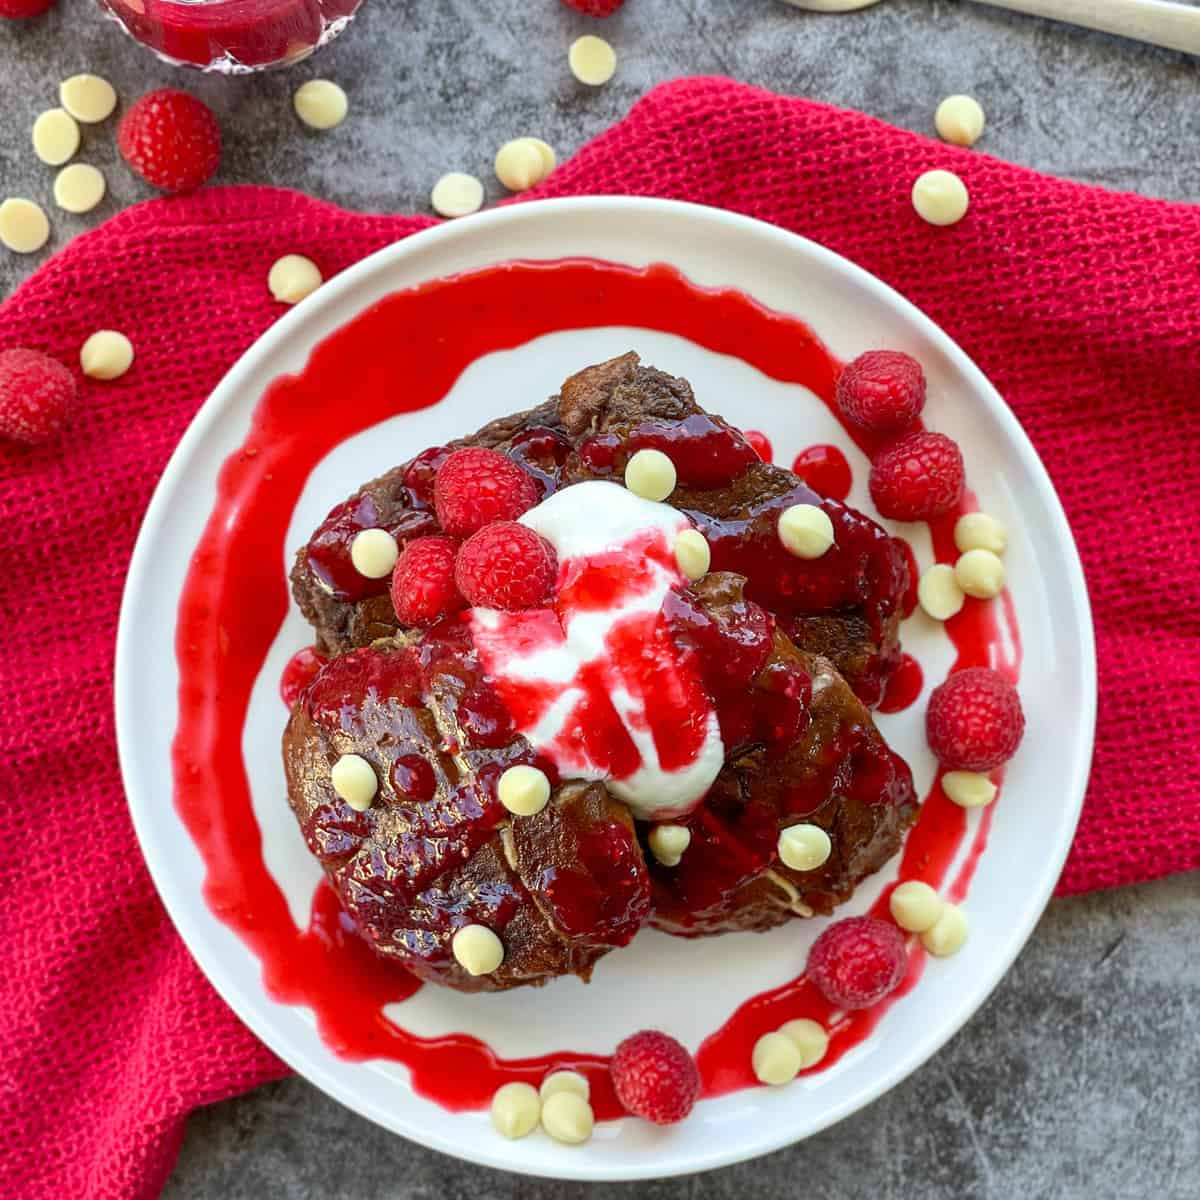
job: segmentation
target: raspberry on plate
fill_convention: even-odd
[[[41,444],[52,440],[60,434],[75,403],[76,383],[71,371],[57,361],[37,351],[18,348],[0,352],[0,436],[30,445]]]
[[[0,18],[16,20],[30,18],[41,14],[53,6],[56,0],[0,0]]]
[[[121,154],[134,171],[155,187],[170,193],[194,192],[216,172],[221,156],[221,135],[215,116],[206,104],[186,92],[165,88],[145,94],[124,115],[118,129],[118,143]]]
[[[466,537],[494,521],[513,521],[538,502],[538,490],[533,478],[507,456],[491,449],[474,447],[454,451],[438,469],[434,483],[434,504],[439,522],[446,533],[456,537]]]
[[[618,1099],[628,1112],[659,1125],[671,1124],[682,1120],[690,1113],[700,1092],[701,1080],[695,1061],[685,1047],[667,1034],[653,1030],[644,1030],[630,1036],[620,1043],[610,1063],[610,1072]]]
[[[864,430],[877,434],[896,433],[909,428],[923,410],[926,396],[926,380],[920,363],[910,355],[899,351],[880,350],[866,352],[847,364],[836,383],[836,397],[838,405],[847,419]]]
[[[391,586],[391,596],[396,615],[404,625],[430,626],[440,618],[464,607],[466,603],[455,585],[454,568],[457,546],[453,540],[445,537],[430,536],[414,539],[403,548],[393,570]]]
[[[837,920],[817,938],[809,952],[806,969],[807,976],[827,1000],[845,1011],[870,1007],[894,990],[904,977],[907,961],[905,939],[898,927],[886,921],[866,916]]]
[[[566,6],[584,15],[595,17],[607,17],[613,14],[622,7],[624,0],[562,0]]]
[[[1016,751],[1023,736],[1025,721],[1018,694],[1014,686],[995,670],[982,666],[956,672],[931,692],[926,715],[927,742],[942,766],[950,770],[989,771],[1008,761]]]
[[[879,512],[887,518],[904,521],[927,520],[944,514],[954,508],[963,494],[965,479],[963,459],[958,445],[946,435],[932,432],[917,432],[905,436],[881,450],[873,462],[869,478],[870,494]]]
[[[503,521],[489,524],[472,535],[460,548],[455,568],[455,580],[459,590],[472,605],[510,611],[534,607],[544,602],[552,591],[557,573],[557,560],[553,547],[539,534],[515,522]]]

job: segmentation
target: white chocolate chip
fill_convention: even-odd
[[[956,905],[945,903],[941,913],[933,926],[920,935],[922,944],[929,953],[937,957],[947,957],[953,955],[965,944],[969,931],[969,922],[966,913]]]
[[[544,179],[557,167],[557,155],[551,146],[543,140],[535,137],[526,137],[518,140],[528,143],[537,149],[542,159],[542,175]]]
[[[591,86],[600,86],[608,82],[615,73],[617,62],[616,54],[612,46],[604,39],[594,35],[585,35],[573,42],[569,50],[568,60],[571,71],[578,81]]]
[[[792,1081],[801,1069],[802,1057],[800,1048],[791,1038],[781,1032],[770,1032],[759,1038],[752,1051],[752,1068],[757,1079],[762,1083],[772,1086],[781,1086]]]
[[[967,513],[959,518],[955,525],[954,534],[955,545],[962,554],[974,549],[984,549],[1001,556],[1007,548],[1007,531],[1002,522],[986,513],[980,512]]]
[[[461,217],[477,212],[482,206],[484,198],[483,184],[474,176],[459,172],[452,172],[444,175],[435,184],[431,194],[431,204],[435,211],[447,218]]]
[[[651,852],[659,863],[671,869],[679,864],[691,841],[691,832],[687,827],[674,824],[662,824],[654,826],[647,838]]]
[[[568,1091],[559,1091],[550,1096],[542,1106],[541,1122],[546,1133],[557,1141],[567,1144],[582,1144],[590,1139],[594,1125],[594,1114],[589,1102],[578,1094]]]
[[[918,598],[921,608],[935,620],[944,621],[960,612],[965,602],[965,596],[956,579],[954,568],[948,564],[939,563],[932,566],[921,575],[918,584]]]
[[[493,1126],[503,1137],[513,1140],[525,1137],[537,1127],[541,1114],[541,1102],[537,1091],[532,1085],[522,1082],[513,1082],[503,1085],[494,1093],[490,1110],[490,1118]]]
[[[366,759],[356,754],[349,753],[341,756],[331,769],[331,781],[335,792],[352,808],[361,813],[370,807],[378,789],[378,781],[374,769]]]
[[[324,131],[334,128],[345,119],[348,109],[348,99],[343,89],[331,80],[315,79],[302,84],[293,95],[293,108],[303,123],[314,129]]]
[[[674,491],[677,481],[676,469],[671,459],[664,452],[654,449],[643,449],[637,451],[629,460],[625,470],[624,479],[626,487],[636,495],[652,501],[664,501]]]
[[[949,771],[942,776],[941,783],[944,792],[951,801],[964,808],[974,808],[985,807],[995,799],[998,787],[985,775],[969,771]]]
[[[320,287],[323,281],[319,268],[309,259],[300,255],[290,254],[281,257],[273,263],[268,275],[268,287],[273,297],[281,303],[296,304]]]
[[[106,180],[101,171],[93,165],[75,162],[58,171],[53,188],[55,202],[60,209],[75,214],[86,213],[98,206],[103,199],[106,191]]]
[[[351,544],[350,554],[352,563],[358,573],[367,578],[376,579],[384,578],[392,572],[399,555],[399,546],[394,536],[384,529],[371,528],[360,531],[354,538]]]
[[[514,192],[524,191],[539,184],[548,172],[545,156],[537,143],[531,138],[520,138],[507,142],[499,148],[494,161],[494,169],[499,182],[508,190]]]
[[[107,381],[118,378],[128,371],[134,360],[134,348],[129,339],[122,333],[112,330],[100,330],[89,336],[82,345],[80,352],[80,364],[83,374],[90,378]]]
[[[37,158],[49,165],[60,165],[67,162],[78,150],[80,142],[80,130],[74,118],[62,108],[53,108],[39,115],[32,128],[32,141]]]
[[[971,549],[959,557],[954,568],[955,579],[962,591],[970,596],[981,599],[990,599],[999,595],[1005,587],[1005,568],[1000,558],[988,549]]]
[[[62,107],[79,122],[93,124],[101,122],[111,115],[117,105],[117,95],[112,85],[106,79],[92,74],[84,73],[72,76],[60,83],[59,96]]]
[[[471,976],[478,976],[493,973],[504,960],[504,948],[500,938],[490,929],[480,924],[469,924],[457,930],[452,939],[451,947],[454,958]]]
[[[684,575],[691,581],[697,581],[709,571],[711,563],[711,549],[705,537],[697,529],[687,529],[678,535],[674,544],[674,553],[677,565]]]
[[[540,1099],[543,1103],[553,1095],[563,1092],[572,1092],[587,1101],[590,1097],[590,1084],[586,1077],[577,1071],[569,1070],[558,1070],[547,1075],[539,1088]]]
[[[551,789],[548,777],[538,768],[526,765],[517,765],[504,770],[497,785],[498,796],[504,808],[515,815],[525,817],[535,815],[545,808],[550,799]]]
[[[796,504],[784,510],[778,521],[778,534],[785,548],[796,557],[809,560],[823,556],[834,543],[834,532],[832,523],[827,513],[820,507],[810,504]]]
[[[938,226],[947,226],[958,222],[966,214],[969,204],[969,196],[964,183],[957,175],[945,170],[938,169],[925,172],[917,178],[912,189],[912,203],[919,216],[928,223]]]
[[[800,1054],[800,1069],[803,1070],[815,1065],[823,1059],[828,1049],[829,1039],[828,1033],[819,1022],[806,1018],[802,1018],[787,1022],[781,1026],[778,1032],[793,1042]]]
[[[17,253],[32,253],[42,248],[49,238],[50,228],[46,214],[36,203],[23,198],[9,198],[0,203],[0,244]]]
[[[952,144],[965,147],[972,146],[982,135],[985,125],[984,110],[974,98],[961,94],[947,96],[939,105],[935,114],[935,128],[942,139]]]
[[[780,832],[778,839],[778,855],[785,865],[797,871],[815,870],[826,862],[831,852],[831,840],[827,832],[818,825],[805,823],[787,827]]]
[[[893,891],[889,899],[890,913],[900,928],[909,932],[922,933],[932,928],[942,914],[944,904],[935,889],[921,881],[911,880],[899,884]]]

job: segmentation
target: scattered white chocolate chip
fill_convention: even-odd
[[[44,163],[50,165],[61,165],[73,157],[80,145],[80,133],[78,125],[72,116],[62,108],[54,108],[41,113],[35,121],[32,130],[32,142],[37,157]]]
[[[781,1086],[792,1081],[801,1069],[802,1055],[799,1046],[788,1036],[780,1032],[770,1032],[759,1038],[752,1051],[752,1068],[757,1079],[762,1083],[772,1086]]]
[[[79,122],[93,124],[101,122],[111,115],[117,105],[117,95],[112,85],[105,79],[93,74],[83,73],[72,76],[60,83],[59,96],[62,107]]]
[[[962,591],[970,596],[981,599],[990,599],[999,595],[1005,587],[1005,568],[1000,558],[988,549],[972,549],[961,555],[955,564],[954,571],[955,578]]]
[[[534,137],[526,137],[518,140],[528,143],[536,148],[541,156],[543,165],[542,170],[543,179],[557,167],[557,157],[553,148],[544,140]]]
[[[616,54],[610,43],[596,35],[585,35],[573,42],[569,50],[568,60],[571,71],[578,81],[591,86],[600,86],[608,82],[615,73],[617,62]]]
[[[944,792],[951,801],[964,808],[974,808],[985,807],[995,799],[997,792],[997,787],[986,775],[970,771],[949,771],[942,776],[941,783]]]
[[[46,213],[35,203],[23,198],[9,198],[0,203],[0,244],[17,253],[32,253],[42,248],[49,238],[50,228]]]
[[[811,1019],[803,1018],[789,1021],[782,1025],[778,1032],[793,1042],[800,1054],[800,1069],[804,1070],[821,1061],[827,1052],[829,1041],[828,1033],[820,1023]]]
[[[83,374],[90,378],[107,381],[118,378],[128,371],[134,359],[134,348],[129,339],[122,333],[112,330],[100,330],[89,336],[80,348],[80,363]]]
[[[948,564],[939,563],[933,565],[921,575],[918,584],[918,598],[921,608],[935,620],[944,621],[960,612],[965,602],[965,596],[956,578],[954,568]]]
[[[546,1133],[557,1141],[567,1144],[582,1144],[590,1139],[594,1125],[594,1114],[588,1100],[572,1091],[560,1091],[551,1095],[542,1105],[541,1122]]]
[[[101,171],[93,165],[81,163],[72,163],[58,172],[53,187],[55,202],[60,209],[75,214],[90,212],[103,200],[106,190],[106,180]]]
[[[315,79],[302,84],[293,94],[293,108],[302,122],[311,128],[323,131],[334,128],[345,119],[348,109],[348,99],[343,89],[331,80]]]
[[[972,146],[982,135],[985,125],[985,117],[983,109],[973,97],[961,94],[947,96],[939,105],[935,114],[935,127],[940,137],[947,142],[964,147]]]
[[[636,495],[652,501],[663,501],[674,491],[677,481],[676,469],[671,459],[664,452],[654,449],[640,449],[630,458],[625,469],[624,479],[626,487]]]
[[[369,579],[380,579],[390,574],[399,556],[399,546],[394,536],[384,529],[370,528],[359,532],[352,541],[350,551],[352,564],[358,573]]]
[[[920,935],[920,940],[927,951],[937,957],[947,957],[956,953],[966,941],[969,930],[969,922],[966,913],[955,904],[945,903],[935,924]]]
[[[585,1076],[575,1070],[559,1070],[549,1073],[542,1082],[539,1090],[540,1098],[543,1103],[553,1095],[563,1092],[571,1092],[588,1101],[590,1097],[590,1084]]]
[[[929,884],[915,880],[900,883],[893,891],[889,899],[890,913],[900,928],[909,932],[922,933],[932,928],[941,915],[944,905],[938,893]]]
[[[331,781],[335,792],[352,808],[361,813],[370,807],[378,789],[378,782],[374,769],[366,759],[356,754],[349,753],[341,756],[331,769]]]
[[[818,825],[805,823],[791,826],[781,830],[778,839],[778,855],[785,865],[797,871],[808,871],[818,868],[826,862],[831,852],[831,840],[827,832]]]
[[[674,824],[655,825],[648,835],[649,846],[657,861],[664,866],[670,868],[678,865],[690,844],[692,833],[687,827]]]
[[[491,1103],[490,1114],[492,1125],[503,1137],[513,1140],[525,1137],[537,1127],[541,1114],[541,1102],[537,1091],[532,1085],[522,1082],[513,1082],[503,1085],[495,1092]]]
[[[510,141],[501,146],[496,155],[494,162],[495,173],[500,183],[508,190],[514,192],[524,191],[539,184],[548,172],[545,156],[536,141],[530,138],[518,138]]]
[[[936,169],[925,172],[917,178],[912,189],[912,203],[919,216],[928,223],[938,226],[947,226],[958,222],[966,213],[969,206],[969,198],[965,183],[956,175],[946,170]]]
[[[1007,547],[1007,530],[1001,521],[983,512],[973,512],[964,515],[957,520],[954,531],[955,545],[962,554],[974,549],[988,550],[997,555],[1002,555]]]
[[[784,510],[778,521],[778,534],[786,549],[796,557],[811,560],[823,556],[834,543],[834,532],[831,520],[823,508],[810,504],[796,504]]]
[[[472,976],[490,974],[500,966],[504,958],[504,948],[500,938],[490,929],[480,924],[469,924],[459,929],[453,936],[451,944],[452,953],[457,962]]]
[[[320,287],[323,281],[319,268],[308,258],[294,253],[281,257],[273,263],[268,274],[268,287],[273,297],[281,303],[296,304]]]
[[[516,765],[505,770],[499,779],[497,787],[498,796],[505,809],[517,816],[532,816],[542,811],[550,800],[551,790],[549,779],[541,769],[527,765]]]
[[[678,534],[674,546],[674,553],[677,565],[689,580],[696,581],[703,577],[709,570],[711,563],[711,550],[706,538],[698,530],[688,529]]]
[[[460,172],[451,172],[442,176],[434,186],[431,195],[431,203],[434,210],[443,216],[449,218],[465,216],[478,211],[482,206],[484,198],[483,184],[476,177]]]

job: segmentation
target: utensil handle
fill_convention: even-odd
[[[1163,0],[983,0],[994,6],[1062,21],[1192,54],[1200,54],[1200,9]]]

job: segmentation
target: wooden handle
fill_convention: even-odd
[[[1193,54],[1200,54],[1200,9],[1166,0],[983,0],[993,6],[1072,23],[1081,26]]]

